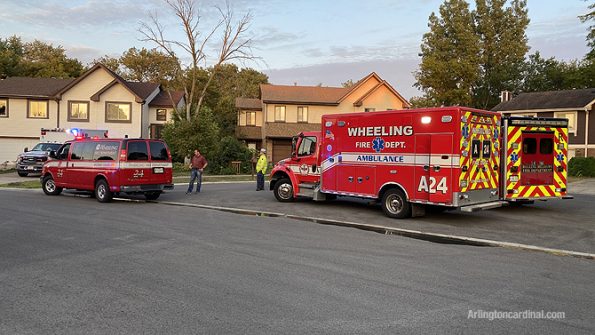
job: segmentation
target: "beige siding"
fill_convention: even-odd
[[[90,101],[91,95],[92,96],[115,79],[101,68],[92,73],[69,90],[62,97],[61,103],[60,124],[60,128],[74,128],[104,129],[109,131],[109,136],[114,138],[127,136],[132,137],[141,137],[142,133],[141,118],[142,104],[135,102],[135,96],[127,89],[123,86],[119,84],[114,85],[102,94],[99,101]],[[131,123],[118,123],[106,122],[106,101],[131,103]],[[89,122],[71,122],[67,121],[68,115],[68,100],[81,101],[89,101]]]
[[[40,128],[55,128],[57,124],[57,112],[58,104],[52,100],[48,101],[49,111],[48,119],[27,118],[27,109],[28,99],[22,99],[10,98],[8,104],[8,118],[0,118],[0,136],[21,137],[40,137]]]

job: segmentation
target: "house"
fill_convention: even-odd
[[[304,131],[313,131],[321,129],[321,116],[327,114],[363,112],[410,108],[409,102],[387,82],[381,78],[375,73],[371,73],[350,87],[291,86],[260,84],[260,99],[239,98],[235,100],[238,113],[236,136],[247,143],[249,148],[256,149],[266,147],[269,160],[276,162],[290,156],[292,136]]]
[[[575,156],[584,157],[595,157],[595,117],[592,112],[595,101],[595,88],[581,89],[542,92],[522,93],[511,99],[506,99],[510,96],[507,91],[502,93],[502,102],[492,109],[505,115],[567,118],[569,121],[569,159]]]
[[[108,130],[110,137],[127,137],[159,138],[162,126],[171,119],[174,108],[184,105],[183,92],[172,92],[171,97],[158,83],[133,82],[125,80],[102,64],[96,64],[77,79],[35,78],[12,77],[0,81],[0,163],[15,160],[18,153],[22,152],[25,147],[31,147],[39,141],[42,129],[61,129],[76,128]]]

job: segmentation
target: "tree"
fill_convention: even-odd
[[[143,48],[139,50],[135,48],[130,48],[120,57],[119,62],[124,68],[123,73],[123,77],[128,80],[143,82],[159,82],[165,84],[170,82],[175,79],[178,63],[177,59],[155,49],[149,50]]]
[[[251,14],[247,13],[236,22],[234,22],[234,14],[228,3],[225,9],[216,6],[220,19],[215,26],[203,34],[199,28],[200,18],[196,4],[194,0],[164,0],[180,22],[186,39],[185,41],[172,40],[165,37],[165,29],[155,14],[150,16],[150,22],[142,22],[139,31],[143,36],[142,40],[154,43],[159,49],[177,61],[176,77],[189,76],[189,80],[178,80],[183,83],[186,99],[185,113],[181,115],[187,120],[191,119],[193,110],[200,111],[209,86],[216,72],[223,63],[235,60],[243,61],[255,59],[251,52],[251,39],[245,37],[252,18]],[[210,71],[206,81],[201,87],[197,86],[200,66],[205,67],[211,62],[214,71]],[[206,45],[211,46],[215,44],[212,39],[221,31],[220,40],[216,43],[218,51],[216,56],[208,55]],[[181,59],[190,59],[190,63],[187,67],[183,65]],[[180,50],[180,54],[175,50]]]
[[[0,38],[0,77],[4,77],[21,76],[23,72],[22,64],[22,60],[24,52],[24,45],[20,37],[17,37],[16,35],[5,39]]]
[[[80,76],[84,68],[80,61],[76,59],[67,57],[64,49],[60,46],[55,47],[51,44],[36,40],[32,42],[24,43],[20,37],[13,36],[4,40],[0,38],[0,76],[50,77],[65,78],[76,77]]]
[[[479,51],[479,39],[473,28],[473,18],[465,1],[461,0],[447,0],[439,7],[440,17],[434,13],[430,15],[428,24],[430,31],[423,36],[421,47],[421,62],[419,70],[415,72],[416,81],[415,86],[422,89],[427,98],[441,105],[470,105],[472,101],[472,91],[479,77],[480,72],[478,55]]]
[[[499,103],[499,95],[502,90],[517,91],[521,83],[523,67],[525,63],[525,56],[529,49],[527,44],[528,40],[525,32],[529,22],[528,14],[526,6],[526,0],[513,0],[510,6],[505,8],[507,0],[476,0],[476,10],[473,12],[476,30],[480,43],[480,51],[479,56],[481,72],[474,89],[474,97],[473,106],[484,109],[489,109]]]
[[[64,49],[60,46],[55,47],[51,44],[35,40],[24,45],[24,50],[22,60],[22,65],[24,69],[24,75],[32,77],[51,77],[64,78],[77,77],[81,75],[84,69],[82,63],[76,59],[67,57]]]
[[[587,54],[587,58],[595,58],[595,26],[591,24],[588,29],[588,34],[586,38],[587,44],[591,49],[589,53]],[[578,17],[582,22],[590,22],[595,20],[595,2],[588,6],[589,11],[590,12],[584,15]]]
[[[351,79],[347,80],[348,81],[342,83],[341,86],[344,88],[349,88],[354,86],[355,84],[352,79]]]

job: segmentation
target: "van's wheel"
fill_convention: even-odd
[[[24,177],[28,176],[28,173],[26,172],[17,171],[17,172],[20,177]]]
[[[155,191],[153,192],[145,192],[144,195],[147,201],[148,200],[157,200],[159,197],[161,193],[161,191]]]
[[[45,194],[48,195],[58,195],[62,192],[63,188],[59,187],[57,187],[51,175],[46,175],[42,180],[42,188]]]
[[[403,218],[407,218],[411,216],[411,204],[407,200],[404,193],[398,189],[392,189],[385,192],[382,198],[381,204],[383,211],[388,217],[401,219]]]
[[[109,186],[106,180],[102,179],[101,179],[96,182],[95,189],[95,197],[98,201],[102,203],[106,203],[111,201],[113,197],[113,193],[110,191]]]
[[[277,200],[281,202],[289,202],[294,200],[294,189],[291,182],[289,178],[284,178],[279,180],[275,183],[274,194]]]

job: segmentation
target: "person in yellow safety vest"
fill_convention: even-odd
[[[257,186],[256,191],[264,190],[264,176],[266,172],[267,168],[266,148],[261,148],[260,153],[259,159],[258,159],[256,167],[257,177]]]

